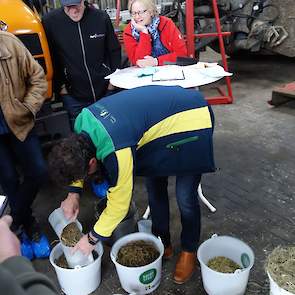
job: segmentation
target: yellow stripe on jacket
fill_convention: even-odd
[[[72,187],[83,188],[84,184],[84,180],[78,180],[73,182],[69,185]]]
[[[126,148],[115,152],[117,158],[118,164],[118,177],[117,186],[110,188],[107,197],[107,206],[103,212],[100,216],[94,227],[94,231],[98,234],[105,237],[110,237],[112,233],[117,226],[123,219],[127,215],[129,208],[131,200],[133,187],[133,158],[131,148]]]
[[[138,143],[137,149],[141,148],[141,147],[150,142],[158,138],[178,133],[189,131],[199,130],[213,127],[212,124],[209,110],[207,106],[196,109],[193,109],[181,112],[168,117],[158,123],[154,125],[148,130],[144,134],[140,141]]]

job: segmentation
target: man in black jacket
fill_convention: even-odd
[[[91,7],[83,0],[61,0],[62,8],[55,10],[44,16],[43,23],[47,37],[53,61],[54,71],[54,90],[56,95],[61,95],[62,100],[65,108],[69,113],[72,124],[74,119],[83,108],[91,104],[102,97],[112,86],[103,78],[108,75],[120,67],[121,59],[121,48],[115,33],[110,19],[106,12]]]

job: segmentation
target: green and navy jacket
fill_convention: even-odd
[[[127,214],[132,196],[133,184],[135,175],[146,176],[161,176],[196,175],[215,171],[212,137],[213,133],[213,113],[201,93],[195,90],[189,90],[176,86],[146,86],[123,91],[111,96],[104,98],[88,107],[83,109],[75,121],[75,132],[87,134],[96,148],[96,157],[103,163],[110,186],[107,197],[107,206],[96,223],[92,233],[100,239],[111,236],[114,229]]]

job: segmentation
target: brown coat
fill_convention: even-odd
[[[10,129],[19,140],[24,141],[31,130],[33,128],[36,114],[40,109],[46,97],[47,83],[43,69],[35,60],[29,52],[19,40],[13,35],[9,33],[0,31],[0,105],[6,121]]]

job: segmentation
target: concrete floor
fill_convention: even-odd
[[[255,253],[256,258],[254,267],[251,272],[246,294],[269,294],[268,284],[264,270],[265,257],[275,246],[294,243],[295,226],[295,147],[295,101],[277,108],[270,107],[267,102],[271,97],[272,87],[295,80],[294,59],[271,57],[252,57],[247,59],[229,60],[230,71],[234,73],[232,84],[235,101],[230,105],[219,105],[213,107],[216,119],[215,138],[215,152],[216,164],[219,169],[215,174],[205,175],[202,180],[204,193],[217,209],[217,213],[210,213],[206,207],[202,206],[202,229],[201,242],[207,239],[214,233],[234,236],[248,243]],[[160,287],[153,294],[177,295],[206,294],[202,286],[199,267],[189,282],[182,286],[174,285],[171,275],[176,261],[175,255],[172,260],[164,262]],[[54,208],[58,207],[66,193],[49,186],[42,190],[34,205],[36,213],[49,237],[54,241],[55,237],[47,221],[47,217]],[[105,247],[102,266],[102,281],[100,287],[92,294],[126,294],[121,287],[114,267],[109,256],[109,248]],[[173,243],[176,253],[180,250],[179,238],[180,224],[174,193],[174,179],[172,179],[169,187],[171,194],[171,224]],[[87,231],[93,222],[93,199],[88,192],[82,202],[79,219]],[[143,179],[137,178],[135,187],[134,198],[140,214],[144,212],[147,202]],[[54,271],[47,260],[35,260],[34,264],[37,270],[46,274],[57,283]],[[218,61],[218,55],[208,52],[202,54],[201,60]],[[201,88],[206,93],[211,93],[213,85]]]

